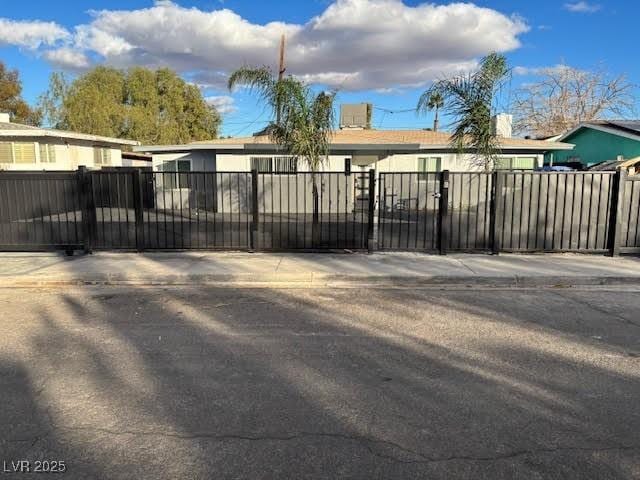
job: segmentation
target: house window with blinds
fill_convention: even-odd
[[[298,170],[298,164],[297,159],[284,156],[277,156],[275,157],[251,157],[250,160],[251,170],[256,170],[260,173],[268,173],[285,175],[296,174]]]
[[[428,175],[431,173],[436,173],[441,171],[441,157],[422,157],[418,159],[418,169],[419,173],[418,177],[419,181],[435,180],[434,175]]]
[[[19,164],[29,164],[36,163],[36,144],[32,142],[0,142],[0,164],[6,164],[10,163]]]
[[[499,158],[495,161],[495,170],[533,170],[536,165],[536,157],[503,157]]]
[[[12,143],[8,142],[0,142],[0,164],[8,164],[13,163]]]
[[[97,165],[109,165],[111,162],[111,153],[110,149],[106,148],[98,147],[94,147],[94,163]]]
[[[39,145],[40,163],[55,163],[56,159],[55,154],[55,145],[40,143]]]

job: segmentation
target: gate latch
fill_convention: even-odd
[[[441,198],[441,193],[437,192],[433,194],[433,197],[436,198]]]

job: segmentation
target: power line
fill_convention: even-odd
[[[384,112],[387,113],[393,114],[400,113],[414,112],[418,109],[414,108],[400,109],[394,110],[381,107],[374,106],[373,108]]]

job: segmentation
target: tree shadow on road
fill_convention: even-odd
[[[13,378],[9,405],[18,405],[44,425],[40,412],[47,411],[51,426],[42,455],[67,454],[71,473],[90,471],[95,478],[531,478],[634,478],[640,461],[636,433],[640,427],[634,400],[640,391],[637,359],[622,355],[623,340],[600,344],[584,332],[590,329],[568,317],[553,323],[555,303],[537,311],[530,297],[512,309],[505,292],[505,310],[469,291],[456,295],[406,290],[299,290],[130,287],[52,291],[46,302],[24,302],[26,320],[13,334],[21,346],[15,349],[14,366],[24,373],[11,377],[5,368],[2,377]],[[41,395],[30,391],[33,384],[41,386]],[[17,438],[15,431],[9,429],[7,439]]]

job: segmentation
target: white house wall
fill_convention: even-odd
[[[163,163],[174,160],[191,160],[191,171],[210,171],[227,172],[238,171],[249,172],[251,167],[250,157],[274,156],[270,154],[217,154],[213,151],[197,151],[174,153],[165,153],[153,154],[153,161],[154,169],[158,170]],[[383,157],[375,163],[364,167],[364,171],[373,168],[380,172],[413,172],[418,171],[418,159],[425,157],[441,157],[441,169],[457,172],[481,171],[483,167],[473,161],[473,156],[466,154],[424,152],[416,154],[397,154]],[[331,155],[321,168],[322,171],[344,171],[346,158],[352,159],[352,155]],[[504,154],[503,157],[528,158],[535,158],[538,166],[542,166],[543,154]],[[309,169],[303,163],[298,167],[301,172]],[[351,171],[357,171],[361,168],[352,164]]]
[[[94,146],[91,142],[77,141],[66,141],[62,139],[42,137],[32,138],[26,137],[1,137],[0,142],[6,142],[35,143],[35,151],[36,163],[6,163],[0,164],[0,169],[7,170],[33,171],[52,170],[62,171],[71,170],[75,170],[80,166],[85,166],[88,168],[100,168],[103,166],[122,166],[122,160],[121,151],[119,147]],[[107,148],[110,152],[110,163],[107,165],[96,165],[94,161],[94,148]],[[39,144],[53,145],[55,152],[55,162],[43,162],[40,156]]]

